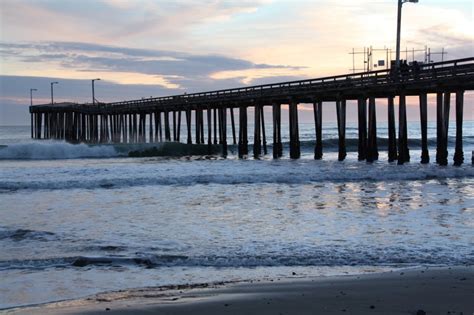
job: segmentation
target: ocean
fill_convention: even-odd
[[[458,167],[452,166],[455,133],[454,124],[450,123],[449,154],[450,167],[434,165],[436,128],[433,122],[429,126],[430,165],[420,165],[420,130],[418,122],[409,124],[411,162],[401,166],[387,162],[387,127],[379,123],[380,160],[372,164],[357,161],[357,124],[349,123],[347,131],[348,156],[345,162],[337,162],[337,129],[334,123],[323,124],[324,160],[313,160],[314,140],[314,124],[300,124],[302,159],[289,160],[287,126],[283,126],[284,158],[277,160],[271,158],[271,126],[266,127],[270,154],[260,159],[238,159],[236,146],[229,146],[229,157],[181,154],[182,145],[90,145],[31,139],[29,126],[0,127],[0,309],[85,297],[101,292],[170,285],[367,273],[422,266],[474,265],[474,168],[471,164],[471,153],[474,148],[474,122],[464,122],[465,165]],[[144,150],[156,146],[160,156],[128,157],[129,152]],[[199,147],[186,147],[189,152],[200,152]]]

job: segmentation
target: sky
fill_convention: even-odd
[[[361,51],[366,47],[395,49],[397,0],[203,0],[0,0],[0,125],[29,124],[30,87],[38,89],[34,94],[35,104],[51,102],[50,82],[59,81],[54,87],[54,101],[91,102],[91,79],[100,78],[95,84],[96,98],[103,102],[178,94],[350,73],[353,66],[352,50]],[[445,59],[454,59],[474,56],[474,0],[421,0],[416,4],[408,3],[403,5],[402,48],[422,50],[429,46],[433,52],[446,51]],[[467,119],[474,119],[472,111],[474,96],[469,93],[466,97],[467,110],[465,114]],[[416,119],[419,115],[415,100],[409,100],[408,119]],[[302,122],[311,119],[312,113],[303,106]],[[355,68],[363,68],[363,57],[359,53],[355,59]],[[374,60],[387,58],[383,50],[375,52]],[[424,60],[424,52],[416,52],[415,59]],[[432,60],[439,61],[442,55],[432,54]],[[349,112],[349,121],[355,117]],[[435,112],[429,109],[431,118]]]

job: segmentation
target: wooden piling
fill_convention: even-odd
[[[188,109],[186,111],[186,116],[187,134],[187,144],[192,144],[191,126],[191,111],[192,110]]]
[[[173,128],[173,141],[177,141],[177,123],[176,118],[177,120],[176,111],[173,110],[172,114]]]
[[[155,111],[153,114],[154,122],[154,138],[155,142],[159,142],[159,123],[158,125],[159,112]]]
[[[233,144],[235,145],[237,144],[236,135],[235,127],[234,114],[234,109],[232,106],[230,109],[231,124],[232,130]]]
[[[403,92],[399,96],[399,149],[398,164],[401,165],[409,161],[408,137],[407,128],[406,105],[406,96]]]
[[[212,109],[208,107],[207,112],[207,119],[208,137],[208,154],[212,154]]]
[[[290,158],[292,159],[296,159],[300,158],[301,154],[300,149],[299,132],[298,121],[298,107],[297,109],[298,103],[295,101],[291,101],[289,105],[289,113],[290,135]]]
[[[266,136],[264,112],[264,105],[260,106],[261,116],[260,114],[261,126],[262,137],[263,147],[263,151],[264,155],[267,155],[268,151],[267,150],[267,143]]]
[[[254,158],[259,158],[261,154],[261,129],[260,118],[261,112],[259,103],[254,106],[254,135],[253,154]]]
[[[444,95],[444,107],[443,120],[444,124],[443,129],[443,138],[442,159],[439,164],[444,166],[448,164],[448,152],[449,130],[449,123],[450,107],[450,103],[451,93],[447,92]]]
[[[149,113],[148,114],[149,118],[148,135],[148,141],[149,143],[153,143],[154,142],[153,137],[154,136],[153,129],[153,116],[151,112]]]
[[[389,162],[393,162],[398,159],[397,158],[397,142],[396,135],[395,116],[394,101],[394,97],[389,95],[388,100],[388,160]]]
[[[195,110],[195,143],[197,144],[201,144],[201,135],[200,118],[200,114],[199,110]]]
[[[346,157],[347,153],[346,152],[345,138],[346,132],[346,101],[344,100],[340,100],[336,101],[337,123],[338,127],[339,147],[338,161],[343,161]]]
[[[177,128],[177,142],[180,142],[181,126],[181,111],[182,110],[178,111],[178,115]]]
[[[226,108],[224,107],[220,107],[219,110],[219,129],[221,133],[220,136],[220,142],[222,145],[222,155],[223,157],[227,157],[228,153],[227,138],[227,128],[226,130],[227,121]]]
[[[427,93],[421,93],[419,97],[420,105],[420,120],[421,126],[422,146],[421,163],[424,164],[428,164],[430,160],[429,156],[427,132],[428,124],[427,119],[428,121],[427,114]]]
[[[213,121],[214,137],[214,144],[216,144],[218,143],[217,132],[218,129],[217,124],[217,108],[214,108],[213,111]]]
[[[273,103],[272,105],[273,117],[273,158],[278,158],[282,156],[281,130],[281,104],[277,103]]]
[[[171,141],[170,120],[169,122],[169,113],[168,111],[164,111],[164,121],[165,127],[164,125],[165,131],[165,141],[167,142]]]
[[[315,139],[314,160],[318,160],[322,159],[323,155],[322,129],[322,101],[315,101],[317,102],[313,102],[313,109],[315,125]]]
[[[367,159],[367,147],[368,143],[367,138],[367,100],[364,96],[364,98],[358,98],[358,161],[362,161]]]
[[[243,157],[248,155],[248,146],[247,125],[247,106],[243,105],[239,107],[239,137],[238,154],[239,158],[243,158]]]
[[[449,116],[450,104],[450,93],[438,93],[437,96],[437,144],[436,161],[439,165],[446,166],[448,163],[447,159],[448,155],[447,149],[448,143]]]
[[[158,124],[159,140],[161,142],[163,142],[163,134],[162,121],[161,117],[163,112],[159,112],[158,115]]]
[[[464,91],[457,91],[456,94],[456,141],[454,158],[453,158],[455,166],[460,166],[464,163],[463,143],[462,139],[463,131],[462,133],[463,123],[463,117],[464,95]]]
[[[377,134],[376,111],[376,102],[374,97],[369,97],[369,120],[368,137],[367,162],[371,163],[371,162],[378,160],[379,152],[378,154],[377,138]]]
[[[204,128],[204,111],[203,109],[199,109],[199,113],[200,127],[200,137],[201,135],[200,143],[203,144],[205,143]]]

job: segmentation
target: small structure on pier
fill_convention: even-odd
[[[383,98],[388,100],[388,158],[401,164],[410,161],[408,142],[406,103],[406,96],[418,96],[420,108],[422,155],[421,162],[428,163],[427,114],[428,94],[436,94],[437,118],[437,133],[436,162],[441,165],[448,165],[448,132],[451,94],[456,95],[456,144],[453,165],[461,165],[464,160],[462,138],[464,92],[474,90],[474,57],[418,66],[402,72],[384,70],[313,79],[206,92],[110,103],[37,105],[30,107],[31,119],[31,137],[37,139],[62,139],[72,142],[99,143],[135,143],[171,141],[181,141],[181,117],[184,112],[186,124],[185,141],[189,144],[208,144],[210,148],[214,144],[221,144],[223,156],[227,156],[227,118],[230,114],[232,139],[233,144],[237,145],[239,158],[249,154],[247,109],[252,106],[254,114],[254,133],[253,156],[257,158],[267,152],[264,111],[264,106],[272,106],[273,121],[273,158],[283,157],[283,149],[281,133],[281,104],[289,105],[289,132],[290,138],[289,155],[293,160],[300,157],[299,125],[298,120],[298,103],[313,103],[314,112],[316,145],[314,151],[314,159],[323,158],[322,106],[326,102],[336,102],[339,143],[339,161],[346,159],[346,107],[349,100],[357,100],[358,112],[358,159],[372,162],[378,159],[376,100]],[[394,105],[398,99],[398,140],[396,134]],[[238,110],[239,116],[237,136],[234,110]],[[207,124],[207,137],[205,130]]]

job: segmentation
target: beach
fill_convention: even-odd
[[[400,271],[358,276],[344,276],[292,279],[275,279],[274,281],[212,285],[195,288],[151,288],[94,295],[86,299],[49,304],[36,307],[12,310],[5,312],[10,314],[177,314],[345,314],[472,314],[474,310],[474,268],[465,266],[444,268],[419,268]]]

